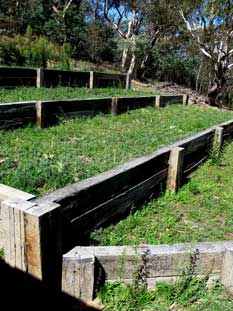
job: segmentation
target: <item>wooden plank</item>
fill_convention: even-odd
[[[117,216],[125,214],[127,211],[128,213],[133,206],[137,206],[140,202],[140,205],[153,196],[156,188],[162,181],[165,181],[167,177],[167,169],[164,170],[156,174],[144,181],[139,184],[104,203],[88,211],[84,214],[72,220],[71,221],[71,225],[73,234],[78,235],[82,235],[87,234],[97,228],[103,225],[110,224],[113,219]],[[160,187],[157,188],[160,192]]]
[[[117,97],[117,114],[123,113],[128,111],[131,110],[148,107],[149,106],[154,107],[155,101],[155,96],[138,96],[136,97]]]
[[[211,128],[204,131],[198,133],[192,136],[181,140],[176,142],[176,143],[169,145],[172,148],[181,147],[185,149],[184,154],[184,156],[189,155],[187,154],[193,153],[199,149],[199,148],[204,147],[208,144],[211,144],[213,140],[214,134],[214,128]]]
[[[66,219],[71,220],[79,216],[93,208],[121,194],[160,172],[168,166],[168,160],[171,149],[163,148],[152,154],[128,162],[113,169],[80,182],[66,187],[44,196],[35,199],[34,201],[38,204],[52,202],[60,203],[62,208],[62,213]]]
[[[36,197],[33,195],[22,191],[2,184],[0,184],[0,203],[5,200],[11,199],[15,198],[14,199],[28,200]]]
[[[222,270],[223,259],[226,248],[232,247],[232,241],[227,241],[225,242],[184,243],[169,245],[145,245],[136,247],[120,246],[81,247],[77,246],[63,256],[63,262],[69,265],[69,261],[72,265],[75,261],[80,261],[80,258],[87,256],[91,254],[96,257],[96,261],[101,265],[107,281],[116,281],[121,277],[122,280],[128,280],[132,279],[137,265],[139,266],[143,265],[142,256],[146,254],[147,264],[147,279],[166,277],[174,277],[181,276],[190,265],[190,255],[197,253],[196,270],[196,274],[203,275],[210,272],[214,275],[219,276]],[[124,261],[124,269],[122,269],[122,261]]]
[[[30,123],[34,123],[36,120],[36,115],[35,102],[22,102],[18,103],[0,104],[0,129],[8,129],[21,127],[26,125]]]
[[[81,116],[94,116],[97,114],[102,113],[106,114],[111,112],[111,106],[112,98],[98,98],[96,99],[73,99],[69,100],[49,101],[42,101],[38,102],[37,107],[37,116],[39,127],[44,128],[56,124],[58,121],[59,117],[70,118]]]

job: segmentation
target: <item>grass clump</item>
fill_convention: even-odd
[[[210,286],[207,287],[210,273],[206,273],[203,277],[197,277],[197,263],[200,254],[198,248],[194,252],[187,257],[186,267],[183,268],[183,272],[181,277],[175,281],[168,283],[157,283],[155,289],[151,291],[147,291],[147,278],[150,276],[147,255],[150,253],[146,252],[142,255],[142,264],[135,263],[135,270],[131,284],[127,285],[123,284],[122,279],[118,282],[107,284],[99,291],[100,302],[105,306],[104,310],[142,311],[166,311],[170,310],[183,311],[191,311],[204,310],[211,311],[230,310],[233,306],[233,299],[227,296],[223,288],[219,282],[216,282]]]
[[[209,110],[205,110],[191,106],[174,105],[161,109],[150,108],[137,110],[118,116],[107,115],[103,116],[98,116],[92,119],[80,119],[65,121],[58,126],[42,130],[35,128],[26,128],[13,131],[0,131],[0,182],[13,187],[36,194],[44,194],[102,172],[114,167],[127,161],[154,151],[163,146],[200,131],[211,126],[232,118],[232,113]]]
[[[227,296],[222,286],[217,281],[209,290],[206,286],[206,278],[199,279],[193,276],[187,288],[181,291],[182,283],[170,284],[166,284],[162,283],[158,284],[154,290],[149,291],[145,288],[140,288],[135,290],[132,286],[128,286],[121,283],[109,283],[104,286],[99,293],[100,303],[105,306],[104,310],[109,311],[143,311],[166,311],[170,310],[187,311],[231,311],[233,308],[233,301],[231,297]]]
[[[232,227],[233,225],[233,194],[232,190],[233,178],[233,160],[232,156],[233,150],[233,142],[225,148],[220,160],[217,161],[209,160],[192,175],[192,179],[174,195],[167,194],[146,204],[143,209],[134,213],[114,226],[98,230],[91,235],[96,243],[103,245],[127,245],[150,244],[169,244],[183,242],[198,242],[222,240],[229,240],[233,239]]]
[[[157,95],[159,92],[149,90],[137,91],[124,89],[110,88],[98,88],[94,89],[84,88],[59,87],[58,87],[56,88],[26,88],[4,89],[0,89],[0,103],[27,101],[46,100],[73,99],[71,98],[91,98],[121,96],[134,96],[153,95]]]

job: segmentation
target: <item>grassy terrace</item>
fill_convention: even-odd
[[[41,89],[33,88],[27,88],[5,89],[0,89],[0,103],[15,102],[24,101],[47,100],[53,100],[79,98],[105,97],[120,96],[132,96],[151,95],[155,95],[159,93],[155,91],[154,92],[150,91],[138,91],[112,88],[102,89],[75,88],[63,87],[57,88],[39,88]]]
[[[98,116],[92,119],[80,119],[65,121],[58,126],[42,130],[35,128],[28,128],[11,131],[0,131],[0,183],[4,184],[36,194],[43,194],[65,186],[65,185],[76,182],[114,167],[131,159],[147,154],[163,146],[224,121],[233,117],[233,113],[210,110],[205,110],[191,106],[174,105],[163,109],[150,108],[137,110],[118,116],[107,115],[103,116]]]
[[[109,227],[102,231],[97,231],[93,236],[100,244],[107,245],[126,245],[149,244],[157,244],[185,242],[197,242],[223,240],[229,240],[233,239],[233,194],[232,190],[233,180],[233,143],[226,146],[221,158],[218,162],[211,159],[207,162],[193,174],[192,179],[175,195],[166,195],[157,200],[151,201],[140,211],[138,211],[119,223],[115,226]]]

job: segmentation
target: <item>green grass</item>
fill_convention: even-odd
[[[200,131],[228,119],[232,118],[233,114],[229,112],[202,109],[192,106],[173,105],[162,109],[151,108],[135,110],[119,116],[106,115],[96,117],[92,119],[80,119],[64,121],[61,125],[42,130],[35,128],[26,128],[13,131],[0,131],[0,182],[13,187],[36,194],[44,194],[94,175],[105,171],[129,160],[152,152],[163,146]],[[171,221],[175,216],[168,216]]]
[[[154,200],[145,205],[143,209],[134,213],[114,226],[111,226],[103,230],[99,230],[93,233],[93,237],[99,244],[108,245],[125,245],[177,243],[180,242],[197,242],[221,240],[229,240],[233,239],[233,194],[232,190],[233,180],[233,143],[230,143],[225,149],[219,161],[208,161],[193,174],[190,182],[183,186],[176,195],[165,195],[157,200]]]
[[[184,287],[184,282],[173,284],[158,284],[154,290],[148,291],[142,287],[135,287],[135,285],[127,286],[121,283],[111,283],[104,286],[99,293],[100,303],[105,307],[104,310],[109,311],[143,311],[168,311],[173,304],[172,310],[183,311],[229,311],[233,310],[233,299],[227,295],[222,287],[219,283],[214,284],[209,290],[206,286],[206,279],[204,278],[200,280],[195,277],[193,277],[190,281],[187,287]]]
[[[0,89],[0,103],[27,101],[46,100],[70,99],[75,98],[92,98],[101,97],[124,96],[132,96],[151,95],[155,95],[159,93],[155,91],[154,92],[150,91],[138,91],[112,88],[102,89],[75,88],[67,87],[59,87],[57,88],[39,88],[41,89],[33,88],[27,88],[5,89]]]

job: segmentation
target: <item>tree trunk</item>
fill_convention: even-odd
[[[135,51],[136,53],[136,45],[135,36],[132,36],[132,48],[131,46],[132,51],[132,55],[129,68],[128,70],[128,74],[131,76],[132,76],[135,68],[136,60],[136,56]]]
[[[224,63],[220,62],[218,62],[215,66],[215,76],[211,87],[208,91],[208,100],[210,105],[215,106],[220,106],[219,100],[223,92],[226,85],[227,80],[226,77],[226,73],[227,69]]]
[[[130,65],[128,72],[128,74],[132,76],[132,74],[133,74],[136,62],[136,56],[134,52],[132,54]]]
[[[125,67],[128,54],[128,48],[124,48],[122,55],[121,67],[124,69]]]

